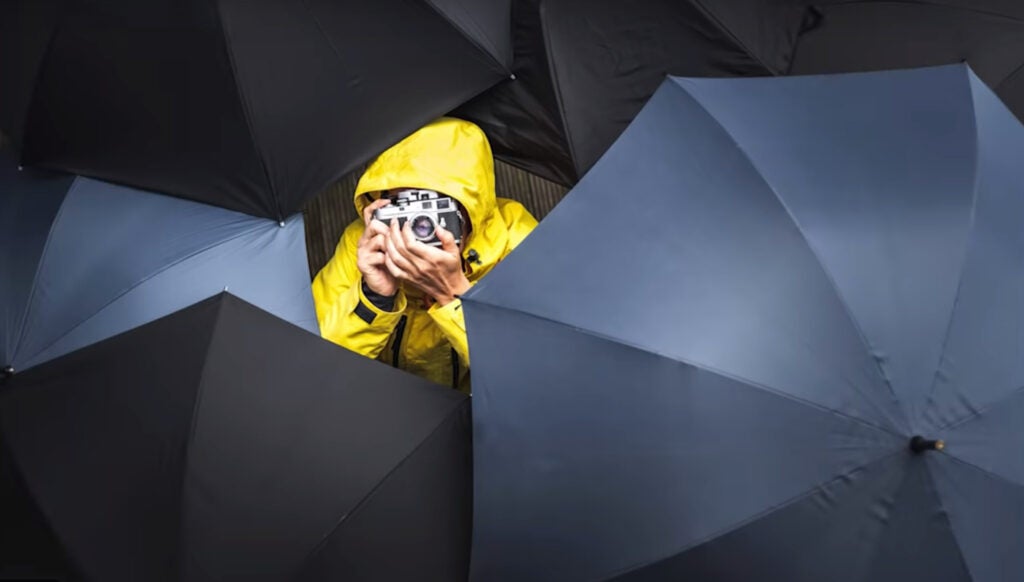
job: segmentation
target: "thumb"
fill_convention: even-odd
[[[439,226],[435,230],[435,234],[442,244],[442,250],[450,254],[459,255],[459,250],[454,240],[454,236],[447,230]]]

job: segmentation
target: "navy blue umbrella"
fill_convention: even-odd
[[[474,371],[475,485],[473,580],[921,581],[1024,580],[1024,300],[1024,128],[965,65],[902,71],[772,79],[668,79],[613,147],[524,244],[464,298]]]
[[[310,288],[302,218],[298,215],[280,223],[189,201],[134,190],[91,179],[18,168],[10,155],[0,156],[0,366],[18,372],[58,356],[161,317],[225,289],[313,333],[318,333]]]

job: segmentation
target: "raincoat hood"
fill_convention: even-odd
[[[475,270],[481,275],[503,255],[508,244],[508,233],[504,223],[496,217],[497,203],[492,152],[488,141],[482,130],[473,123],[453,118],[440,118],[423,127],[383,153],[368,167],[358,183],[353,199],[359,216],[372,199],[364,194],[399,188],[417,188],[433,190],[454,198],[463,206],[468,214],[472,230],[463,248],[464,257],[471,249],[476,251],[484,268]]]

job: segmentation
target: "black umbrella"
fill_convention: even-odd
[[[932,1],[911,0],[896,2],[884,0],[818,0],[814,3],[814,25],[799,37],[791,71],[796,74],[852,72],[938,65],[964,61],[992,88],[1018,117],[1024,119],[1024,3],[1002,0],[954,0]]]
[[[1024,580],[1024,279],[1024,128],[966,65],[847,75],[746,79],[669,79],[594,168],[517,250],[463,298],[473,359],[475,479],[472,579],[478,580],[794,582],[1000,582]]]
[[[469,401],[465,396],[341,349],[232,296],[222,294],[164,318],[14,376],[0,403],[0,431],[24,487],[82,579],[99,581],[294,580],[456,580],[465,577],[469,549],[470,487]],[[0,547],[0,574],[29,569]],[[48,554],[30,548],[28,560]]]
[[[486,131],[498,158],[563,184],[574,184],[619,135],[667,74],[691,76],[740,76],[782,74],[788,69],[793,47],[805,13],[803,0],[708,2],[696,0],[513,0],[514,80],[500,84],[456,112],[476,122]]]
[[[166,0],[89,2],[84,0],[5,0],[0,7],[0,126],[20,147],[23,163],[40,165],[175,195],[279,220],[296,212],[324,186],[423,125],[509,75],[509,0],[408,2],[403,0],[266,0],[251,3],[227,0]]]

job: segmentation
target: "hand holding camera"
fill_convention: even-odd
[[[392,296],[397,290],[399,281],[406,281],[419,288],[441,305],[445,305],[470,287],[463,271],[459,244],[465,235],[465,223],[455,200],[433,191],[412,189],[400,190],[394,197],[377,200],[364,210],[365,230],[358,249],[358,266],[369,288],[378,293]]]
[[[397,220],[392,220],[389,235],[386,241],[385,265],[391,274],[400,280],[409,282],[429,296],[442,306],[447,304],[469,289],[469,283],[462,269],[462,261],[460,251],[452,233],[438,226],[433,233],[441,244],[440,248],[422,243],[415,234],[409,221],[400,229]]]
[[[390,233],[384,224],[374,219],[374,214],[376,210],[391,203],[386,199],[382,199],[373,202],[364,209],[363,216],[365,227],[362,235],[357,244],[357,266],[368,288],[376,293],[386,296],[391,296],[398,292],[398,282],[385,266],[386,246],[386,240]]]

